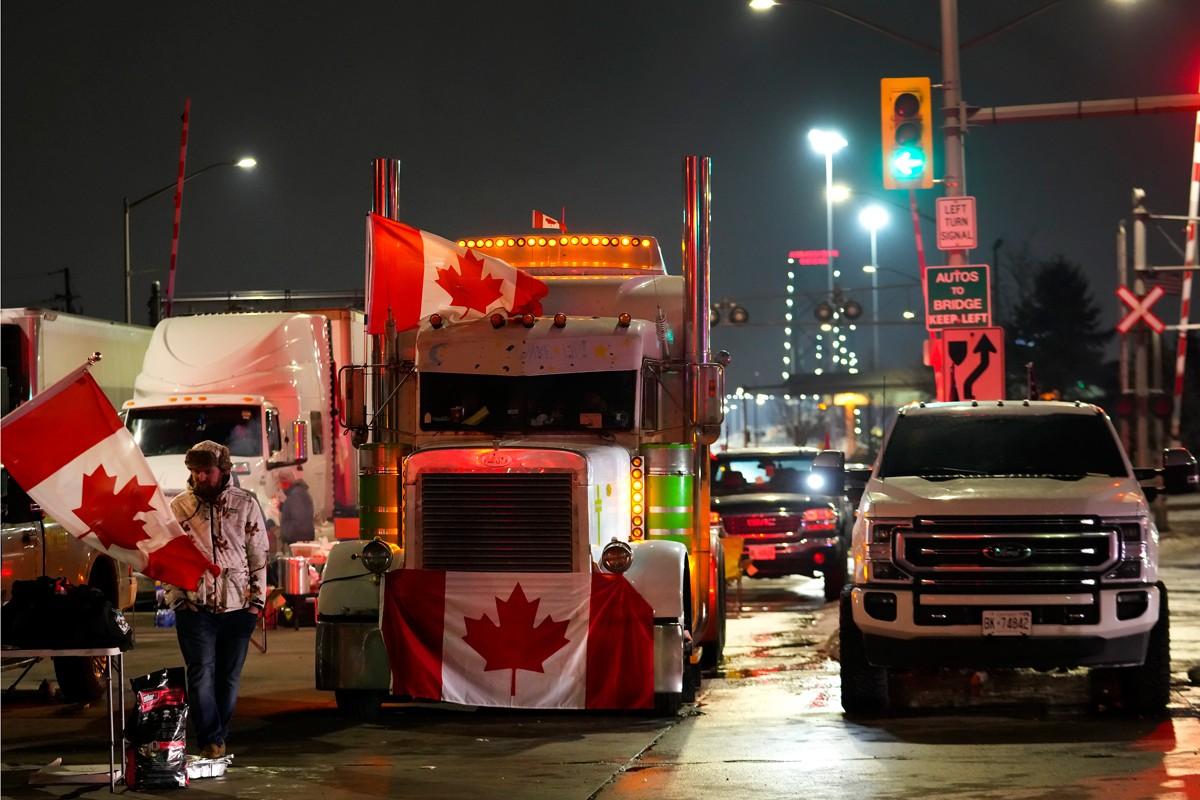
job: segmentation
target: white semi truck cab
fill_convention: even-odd
[[[843,706],[850,713],[883,712],[889,703],[889,673],[923,667],[1089,667],[1096,690],[1117,691],[1120,705],[1139,712],[1160,712],[1169,700],[1168,594],[1158,575],[1158,531],[1148,502],[1158,490],[1141,484],[1162,477],[1168,491],[1195,491],[1195,462],[1185,450],[1166,450],[1163,469],[1133,470],[1109,419],[1100,408],[1083,403],[998,401],[911,405],[901,410],[864,487],[852,538],[853,576],[841,599],[840,657]],[[818,455],[818,467],[838,466],[840,453]]]
[[[279,410],[261,395],[243,395],[198,393],[141,397],[124,403],[125,421],[167,495],[172,497],[185,489],[189,474],[181,456],[194,444],[207,438],[229,446],[235,475],[240,486],[258,493],[266,511],[271,511],[269,499],[274,495],[271,472],[287,460],[288,466],[305,461],[306,438],[303,431],[289,431],[286,437],[289,449],[285,451],[285,439]]]

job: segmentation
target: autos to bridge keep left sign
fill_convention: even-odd
[[[926,328],[933,329],[964,327],[985,327],[991,325],[990,282],[989,266],[985,265],[966,265],[962,266],[931,266],[926,269]]]

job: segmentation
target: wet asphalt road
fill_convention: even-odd
[[[726,664],[707,680],[698,702],[673,721],[638,715],[510,712],[389,706],[377,723],[365,724],[339,717],[328,694],[312,690],[313,629],[271,631],[267,653],[250,652],[233,738],[234,765],[224,778],[195,781],[187,791],[126,794],[131,797],[300,798],[401,797],[480,798],[773,797],[868,798],[1096,798],[1115,800],[1200,797],[1200,688],[1187,684],[1186,669],[1200,662],[1200,508],[1199,504],[1173,516],[1174,530],[1164,536],[1164,577],[1171,592],[1174,687],[1170,716],[1163,720],[1130,719],[1088,708],[1084,674],[966,673],[908,677],[894,685],[903,708],[885,719],[848,721],[840,711],[835,653],[837,605],[822,603],[819,582],[802,579],[745,580],[731,625]],[[107,733],[103,704],[83,709],[43,699],[35,689],[52,670],[39,665],[3,703],[0,796],[17,798],[104,797],[108,789],[29,785],[35,768],[60,755],[73,766],[107,762]],[[139,647],[127,657],[129,675],[180,662],[173,632],[148,628],[139,617]]]

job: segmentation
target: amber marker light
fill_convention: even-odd
[[[565,328],[567,321],[567,316],[563,313],[559,312],[554,315],[553,322],[554,327],[559,328]]]
[[[441,314],[435,313],[430,315],[429,320],[430,326],[435,329],[439,329],[444,325],[444,320]]]
[[[629,246],[631,242],[630,236],[625,236],[620,238],[620,244],[623,246]]]
[[[622,312],[618,317],[618,325],[623,328],[626,328],[630,326],[632,319],[631,315],[627,312]]]
[[[522,325],[526,328],[533,328],[536,322],[536,318],[532,313],[527,313],[522,315],[521,320]]]
[[[498,329],[504,327],[506,321],[504,315],[498,312],[496,312],[490,315],[490,321],[493,328]]]

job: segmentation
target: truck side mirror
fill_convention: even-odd
[[[724,420],[724,366],[718,363],[691,364],[689,376],[694,388],[693,395],[692,419],[697,430],[697,437],[703,444],[711,444],[719,438],[722,424]]]
[[[1185,448],[1168,448],[1163,451],[1163,484],[1166,494],[1183,494],[1195,492],[1200,488],[1200,472],[1198,468],[1197,459]]]
[[[842,451],[826,450],[816,454],[807,482],[807,490],[815,494],[826,495],[842,495],[845,491],[845,459]]]
[[[343,366],[341,385],[343,389],[342,406],[342,423],[343,427],[353,430],[365,429],[367,425],[366,414],[366,390],[365,367],[361,366]]]
[[[302,464],[307,460],[308,448],[307,440],[308,424],[307,420],[297,419],[292,422],[292,461],[297,464]]]
[[[270,461],[267,465],[267,469],[275,469],[288,466],[302,465],[307,461],[308,449],[307,443],[308,421],[297,419],[292,422],[290,439],[284,439],[290,446],[289,460],[281,461]]]

